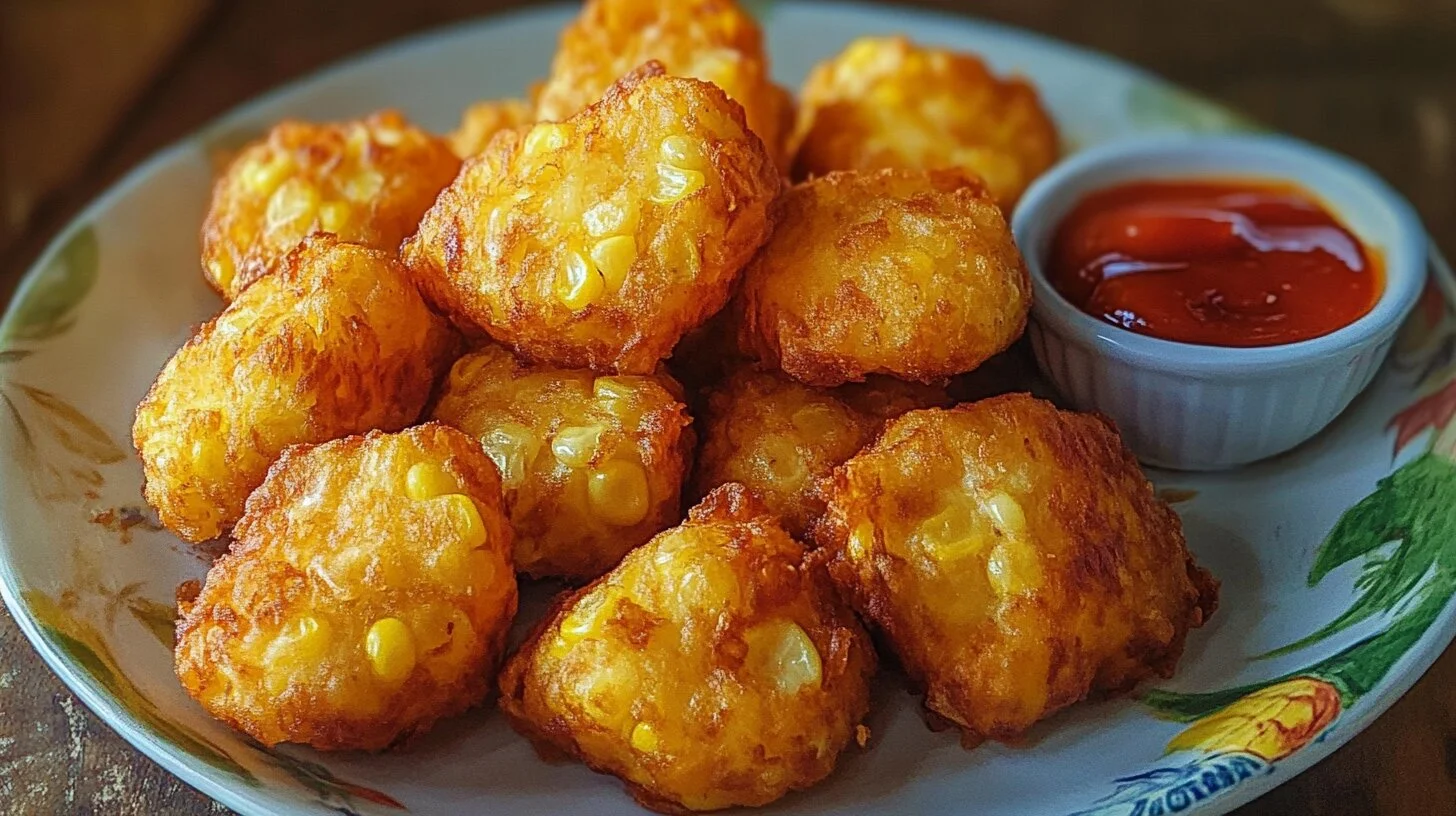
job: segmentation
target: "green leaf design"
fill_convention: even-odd
[[[33,353],[31,350],[19,349],[9,349],[5,350],[0,350],[0,365],[16,362],[29,356]]]
[[[140,691],[120,669],[106,642],[95,627],[46,595],[32,590],[21,594],[28,608],[38,622],[46,639],[73,664],[82,669],[119,704],[139,728],[151,731],[156,737],[177,747],[193,759],[255,787],[261,785],[258,779],[222,748],[200,734],[184,727],[161,712],[155,704]]]
[[[13,314],[0,333],[0,348],[16,340],[35,341],[49,338],[68,330],[74,321],[73,311],[91,290],[97,278],[99,263],[99,246],[94,229],[88,224],[75,230],[40,272],[23,299],[17,302]]]
[[[403,811],[408,809],[402,803],[387,794],[372,788],[343,780],[334,775],[326,766],[277,752],[264,751],[274,763],[305,787],[315,792],[326,805],[350,808],[360,800]]]
[[[96,464],[110,464],[124,460],[127,454],[114,442],[106,431],[63,399],[50,392],[31,386],[21,384],[20,388],[30,400],[45,411],[47,424],[54,433],[55,438],[68,450]]]
[[[1192,92],[1158,80],[1135,83],[1130,89],[1125,101],[1127,115],[1139,129],[1176,130],[1192,132],[1235,132],[1268,130],[1264,126],[1252,119]]]
[[[144,597],[132,596],[125,599],[128,612],[152,634],[169,652],[174,649],[176,642],[176,625],[177,613],[175,607]]]
[[[1456,493],[1456,463],[1429,453],[1411,461],[1379,482],[1375,491],[1343,515],[1317,553],[1308,580],[1314,586],[1340,565],[1365,558],[1365,570],[1357,584],[1360,595],[1347,611],[1314,634],[1261,657],[1283,655],[1324,640],[1378,614],[1392,614],[1395,618],[1386,628],[1308,666],[1262,682],[1213,692],[1192,694],[1155,690],[1143,694],[1142,701],[1164,718],[1187,722],[1212,714],[1254,691],[1298,676],[1312,676],[1333,684],[1340,692],[1343,705],[1348,706],[1379,684],[1395,664],[1419,641],[1456,592],[1456,505],[1449,498]],[[1394,542],[1394,550],[1385,555],[1385,548]]]
[[[1426,453],[1380,481],[1375,491],[1344,514],[1319,549],[1307,580],[1312,587],[1341,565],[1360,558],[1366,559],[1365,568],[1357,584],[1358,598],[1344,613],[1311,635],[1261,656],[1267,658],[1287,654],[1324,640],[1378,614],[1393,612],[1429,574],[1437,585],[1456,584],[1456,505],[1449,498],[1456,494],[1456,465],[1446,458]],[[1387,557],[1379,552],[1391,542],[1399,543]]]

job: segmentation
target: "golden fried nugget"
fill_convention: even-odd
[[[791,188],[778,202],[778,226],[769,242],[746,270],[736,309],[741,347],[800,381],[830,387],[879,372],[929,384],[969,370],[1008,347],[1023,331],[1031,300],[1031,282],[1003,215],[980,184],[960,170],[882,170],[830,174]]]
[[[428,424],[394,434],[377,433],[288,448],[250,499],[231,551],[214,563],[199,596],[183,610],[176,643],[176,672],[187,691],[213,715],[266,744],[296,742],[327,750],[387,748],[427,730],[439,718],[459,713],[481,701],[487,692],[517,605],[517,587],[511,567],[511,531],[503,512],[499,476],[472,439],[444,426]]]
[[[667,812],[762,805],[826,778],[868,709],[868,683],[877,663],[867,635],[836,595],[819,562],[806,563],[802,546],[787,535],[744,487],[722,486],[690,512],[688,520],[629,554],[618,567],[591,585],[560,600],[501,672],[501,704],[515,728],[542,747],[566,752],[599,771],[619,776],[642,805]]]
[[[948,409],[915,410],[889,423],[879,440],[836,471],[826,516],[815,530],[837,585],[854,606],[884,633],[912,678],[924,688],[927,708],[960,726],[967,746],[985,739],[1011,740],[1043,718],[1088,696],[1125,692],[1147,677],[1172,675],[1190,628],[1201,626],[1216,607],[1217,582],[1188,554],[1178,516],[1155,493],[1110,423],[1100,417],[1066,412],[1022,393]]]
[[[962,167],[982,177],[1000,205],[1008,212],[1031,182],[1057,160],[1058,136],[1033,87],[1021,78],[1002,79],[992,74],[981,60],[969,54],[916,46],[903,37],[858,39],[838,56],[816,67],[803,87],[795,132],[790,140],[796,177],[853,169]]]
[[[507,99],[477,102],[463,111],[461,123],[447,138],[453,151],[463,160],[483,151],[492,137],[498,132],[533,123],[535,119],[531,104],[523,100]]]
[[[395,111],[384,111],[356,121],[328,125],[286,121],[274,127],[265,138],[245,148],[215,183],[210,208],[202,229],[202,262],[207,282],[229,300],[271,269],[308,234],[317,231],[331,232],[344,240],[395,253],[442,188],[453,179],[461,163],[445,142],[411,125]]]
[[[950,402],[942,389],[880,377],[830,390],[808,387],[779,374],[741,367],[707,391],[705,407],[699,417],[702,444],[696,465],[694,495],[701,496],[727,481],[743,483],[777,516],[792,535],[801,537],[824,511],[823,486],[835,467],[845,462],[873,439],[885,421],[912,409],[946,405]]]
[[[576,580],[591,580],[617,564],[623,555],[680,519],[680,493],[695,442],[679,385],[664,373],[647,376],[595,376],[588,370],[571,370],[521,363],[507,350],[491,345],[457,360],[443,386],[431,416],[477,438],[502,473],[508,510],[515,533],[515,567],[535,577],[555,576]]]
[[[524,131],[502,131],[441,195],[405,248],[404,257],[429,297],[458,322],[481,329],[530,359],[562,366],[637,374],[650,374],[684,334],[716,312],[727,299],[741,269],[769,233],[768,210],[781,182],[759,140],[744,128],[741,108],[715,87],[697,80],[663,76],[659,65],[648,65],[611,88],[601,101],[562,123],[542,123]]]
[[[374,429],[399,430],[416,419],[428,398],[435,378],[448,364],[458,340],[447,324],[429,310],[399,264],[384,252],[341,242],[329,235],[314,235],[285,257],[278,270],[242,292],[218,317],[203,326],[167,363],[137,410],[132,436],[145,468],[145,495],[164,525],[186,540],[198,542],[223,534],[242,515],[247,495],[261,483],[272,461],[289,445],[327,440]]]
[[[777,163],[785,155],[781,149],[792,125],[792,118],[785,118],[784,99],[786,92],[771,83],[769,65],[756,20],[732,0],[586,0],[579,16],[563,30],[550,74],[537,101],[536,115],[539,120],[561,121],[596,101],[618,79],[649,60],[660,62],[669,74],[699,79],[718,86],[744,108],[748,127],[762,139]]]

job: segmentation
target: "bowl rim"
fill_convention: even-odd
[[[1223,374],[1251,378],[1336,359],[1344,359],[1393,335],[1417,303],[1426,279],[1427,241],[1424,227],[1412,205],[1372,170],[1348,157],[1295,138],[1270,134],[1192,134],[1182,133],[1120,139],[1073,154],[1039,177],[1021,198],[1011,220],[1014,237],[1023,253],[1033,288],[1033,318],[1049,330],[1108,355],[1154,369],[1193,376]],[[1133,332],[1088,315],[1065,298],[1047,279],[1040,250],[1029,250],[1032,237],[1050,236],[1057,226],[1044,220],[1048,210],[1057,210],[1056,222],[1092,189],[1141,178],[1180,178],[1178,172],[1149,173],[1139,162],[1154,156],[1165,161],[1186,157],[1190,169],[1180,177],[1209,176],[1222,165],[1231,179],[1282,179],[1316,192],[1315,178],[1336,178],[1354,192],[1318,198],[1341,222],[1357,197],[1394,223],[1394,232],[1378,243],[1361,236],[1366,246],[1376,244],[1384,256],[1384,289],[1368,313],[1329,334],[1297,342],[1265,347],[1223,347],[1186,343]],[[1241,166],[1241,160],[1256,154],[1285,166],[1288,171],[1277,174]],[[1103,183],[1070,195],[1064,191],[1092,173],[1110,167],[1116,168]]]

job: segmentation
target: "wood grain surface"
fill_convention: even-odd
[[[1369,164],[1410,197],[1448,254],[1456,250],[1456,0],[989,0],[961,3],[923,2],[1018,25],[1122,57],[1235,106],[1276,128],[1333,147]],[[477,0],[220,0],[192,27],[156,81],[141,88],[93,153],[59,175],[70,181],[33,203],[34,219],[0,261],[0,303],[44,244],[77,209],[141,159],[241,101],[335,60],[406,34],[518,4]],[[79,703],[43,665],[5,612],[0,612],[0,812],[24,814],[202,814],[226,812],[134,751]],[[1396,707],[1332,757],[1239,812],[1240,816],[1364,814],[1456,816],[1456,651],[1450,651]],[[64,65],[86,60],[97,74],[114,70],[103,53],[82,52],[60,34],[45,48],[28,41],[31,51],[72,54]],[[44,139],[28,145],[0,139],[8,167],[29,162],[26,150],[45,151]],[[7,3],[67,4],[61,0],[3,0]]]

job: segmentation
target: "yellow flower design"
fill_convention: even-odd
[[[1334,686],[1323,680],[1311,677],[1295,677],[1250,693],[1229,705],[1196,721],[1168,744],[1167,751],[1199,750],[1214,752],[1240,751],[1252,754],[1272,763],[1291,755],[1310,742],[1337,718],[1341,709],[1340,694]]]

